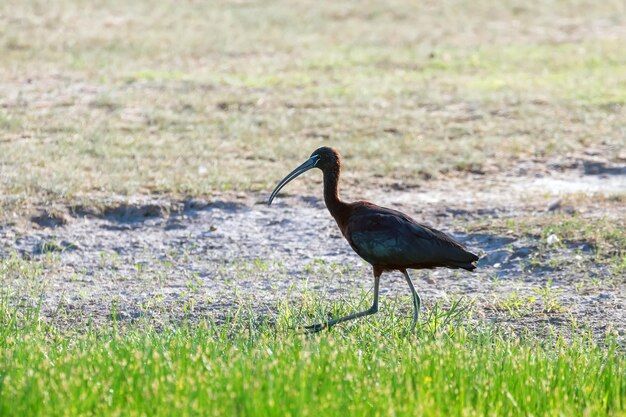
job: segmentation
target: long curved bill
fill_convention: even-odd
[[[276,187],[270,196],[268,201],[268,205],[270,205],[275,197],[285,185],[303,173],[315,167],[320,157],[316,155],[311,157],[306,161],[299,166],[286,176]]]

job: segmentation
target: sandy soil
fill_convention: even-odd
[[[185,317],[222,319],[244,304],[262,315],[274,310],[278,301],[288,298],[297,302],[306,289],[334,300],[371,290],[372,280],[369,266],[350,250],[324,206],[318,186],[307,191],[307,196],[281,195],[273,206],[264,205],[265,194],[228,195],[211,201],[191,200],[172,202],[141,198],[102,201],[102,210],[95,212],[83,207],[34,208],[30,217],[0,226],[0,254],[4,260],[29,259],[38,269],[32,274],[12,270],[1,284],[23,300],[32,300],[35,294],[43,293],[43,316],[76,327],[88,322],[106,323],[114,315],[117,320],[147,319],[155,322]],[[427,309],[437,301],[445,305],[458,296],[473,304],[477,319],[542,331],[553,325],[567,332],[573,320],[599,337],[611,328],[622,334],[626,329],[626,293],[623,283],[603,284],[607,266],[592,262],[593,248],[581,241],[547,251],[540,237],[515,237],[486,232],[465,234],[463,225],[481,219],[511,217],[559,209],[558,195],[571,193],[608,194],[626,191],[626,168],[587,161],[574,164],[565,169],[548,164],[541,170],[516,167],[511,175],[494,178],[478,175],[449,183],[431,181],[416,189],[397,188],[355,195],[345,192],[345,199],[365,198],[404,211],[419,220],[451,233],[482,256],[476,273],[444,270],[412,272]],[[386,274],[382,282],[382,297],[409,297],[400,274]],[[623,210],[608,211],[591,205],[576,209],[588,215],[624,216]],[[525,301],[512,312],[502,307],[512,294]],[[550,310],[546,297],[553,299],[557,306]],[[548,295],[539,295],[548,285],[551,289]],[[576,264],[585,265],[577,274]],[[407,313],[411,303],[405,298]]]

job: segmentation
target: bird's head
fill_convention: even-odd
[[[334,168],[339,168],[340,162],[340,158],[339,154],[335,149],[328,147],[320,147],[312,153],[310,157],[303,163],[286,176],[276,187],[270,196],[267,204],[270,205],[275,197],[286,184],[305,172],[313,168],[318,168],[324,171]]]

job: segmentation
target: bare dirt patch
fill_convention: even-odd
[[[273,310],[282,299],[296,299],[311,290],[332,300],[354,297],[372,287],[370,267],[351,251],[326,210],[317,187],[307,191],[307,197],[283,195],[272,208],[264,204],[265,195],[247,193],[228,200],[187,200],[176,202],[136,198],[131,201],[103,203],[99,210],[76,207],[41,214],[0,228],[0,245],[5,266],[23,259],[40,270],[31,276],[24,272],[5,273],[3,287],[24,301],[42,294],[44,316],[73,326],[95,321],[148,319],[152,321],[207,318],[220,320],[245,305],[261,313]],[[626,189],[626,177],[620,174],[590,174],[584,166],[537,177],[504,177],[487,179],[479,174],[464,181],[427,183],[423,188],[399,191],[391,189],[383,194],[365,191],[363,197],[400,209],[425,222],[450,232],[482,256],[477,273],[441,270],[414,272],[427,309],[438,303],[445,305],[460,297],[472,303],[479,319],[541,331],[554,327],[567,332],[574,321],[600,336],[611,328],[623,333],[626,329],[624,278],[609,258],[599,256],[593,242],[565,240],[494,227],[470,228],[480,222],[514,221],[521,217],[552,216],[575,191],[592,197],[576,207],[577,213],[589,220],[599,213],[616,219],[623,215],[623,205],[602,197]],[[405,297],[409,295],[400,276],[386,275],[382,287],[383,297]]]

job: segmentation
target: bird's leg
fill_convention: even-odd
[[[312,325],[304,326],[305,329],[310,333],[315,333],[327,328],[329,329],[336,324],[357,318],[377,313],[378,311],[378,304],[379,286],[380,274],[375,273],[374,300],[372,305],[369,309],[348,315],[335,319],[330,320],[323,323],[317,323]]]
[[[412,293],[414,309],[413,320],[411,331],[414,331],[418,320],[419,311],[421,306],[421,299],[419,295],[416,291],[413,283],[407,271],[403,269],[403,273]]]

